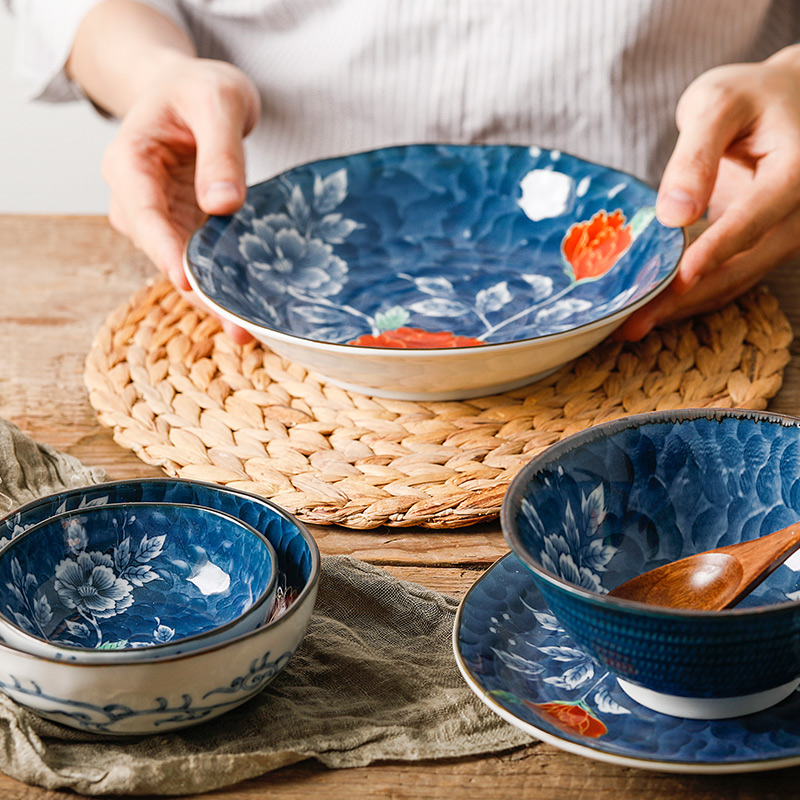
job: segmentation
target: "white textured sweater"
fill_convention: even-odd
[[[497,143],[532,144],[556,148],[620,168],[656,184],[677,137],[673,111],[683,90],[699,73],[722,63],[760,60],[800,37],[800,0],[143,0],[188,30],[202,56],[227,60],[241,67],[259,85],[263,103],[262,119],[247,141],[248,181],[255,182],[302,161],[391,144],[418,142]],[[19,24],[15,67],[33,98],[63,100],[79,97],[62,70],[81,16],[98,0],[6,0]]]

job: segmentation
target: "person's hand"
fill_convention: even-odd
[[[656,209],[659,220],[667,226],[686,226],[698,221],[707,209],[708,227],[685,251],[677,275],[670,287],[636,313],[617,331],[617,338],[639,340],[656,325],[718,308],[753,286],[774,267],[800,253],[800,46],[791,46],[762,63],[723,66],[704,73],[687,88],[678,104],[676,117],[680,135],[660,184]]]
[[[208,214],[230,214],[242,206],[246,193],[243,139],[256,123],[260,112],[259,94],[252,83],[241,71],[227,63],[180,56],[160,73],[147,92],[138,97],[124,116],[117,135],[103,157],[103,175],[110,188],[109,221],[114,228],[130,238],[169,278],[182,295],[199,307],[209,311],[191,291],[183,267],[183,251],[190,237]],[[252,338],[247,332],[223,319],[223,329],[240,344]]]

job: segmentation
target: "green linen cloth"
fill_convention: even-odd
[[[363,766],[377,761],[450,758],[503,751],[531,742],[530,737],[502,720],[477,699],[459,675],[450,646],[457,601],[411,583],[399,581],[385,571],[353,558],[323,557],[318,598],[306,637],[284,671],[258,696],[219,719],[174,733],[144,737],[106,737],[82,732],[45,721],[0,693],[0,771],[16,779],[50,789],[69,789],[82,794],[189,794],[211,791],[311,757],[331,768]],[[0,419],[0,516],[37,496],[105,480],[105,474],[28,437],[11,424]]]

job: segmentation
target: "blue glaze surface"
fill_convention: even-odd
[[[404,327],[432,332],[445,331],[491,343],[516,341],[565,332],[606,318],[654,292],[674,275],[684,244],[683,230],[663,227],[654,217],[655,191],[629,175],[553,150],[515,146],[412,145],[382,149],[305,164],[249,189],[245,206],[233,216],[213,217],[192,237],[187,250],[188,267],[203,296],[237,317],[274,331],[321,342],[344,343]],[[592,258],[579,259],[565,244],[575,225],[586,226],[619,212],[629,242],[614,249],[616,233],[594,249]]]
[[[671,612],[602,596],[609,590],[640,573],[691,554],[768,534],[800,518],[800,420],[748,411],[701,409],[648,414],[599,425],[561,442],[527,464],[509,488],[503,507],[503,528],[513,550],[527,564],[547,604],[576,641],[614,671],[634,683],[666,694],[690,697],[736,697],[783,685],[800,674],[800,564],[794,559],[780,567],[735,609],[722,612]]]
[[[477,696],[515,725],[557,745],[589,757],[615,761],[632,766],[690,772],[695,771],[728,772],[786,766],[800,762],[800,693],[796,692],[777,706],[748,716],[721,720],[689,720],[663,715],[635,703],[619,687],[614,676],[576,645],[545,603],[528,568],[512,553],[502,558],[475,583],[461,603],[453,636],[459,665]]]
[[[88,649],[112,649],[146,648],[187,639],[228,627],[245,615],[254,613],[252,628],[264,621],[269,611],[268,599],[274,594],[276,562],[272,547],[260,533],[229,516],[194,505],[140,504],[94,505],[56,515],[30,528],[7,544],[0,556],[0,584],[6,587],[1,607],[7,618],[32,635],[55,644]]]

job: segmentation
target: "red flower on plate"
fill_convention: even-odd
[[[379,335],[365,334],[347,343],[361,346],[408,349],[433,348],[447,348],[484,345],[482,341],[473,337],[457,336],[449,331],[430,332],[419,328],[401,327],[392,330],[382,331]]]
[[[632,240],[631,225],[625,225],[626,219],[619,209],[610,214],[601,210],[588,221],[577,223],[570,227],[562,243],[562,251],[565,258],[572,268],[577,281],[598,277],[608,272],[622,254],[630,245]]]
[[[597,738],[607,733],[607,729],[603,722],[593,715],[581,704],[571,704],[559,702],[551,702],[539,704],[524,701],[529,707],[550,717],[558,727],[567,732],[575,733],[592,738]]]

